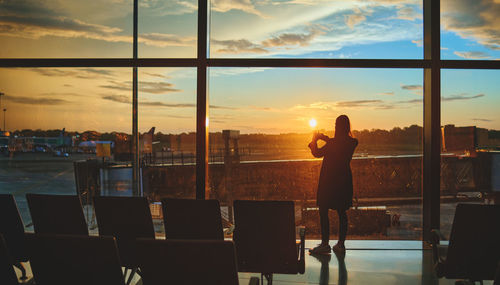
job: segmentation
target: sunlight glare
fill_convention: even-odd
[[[309,120],[309,123],[310,127],[314,128],[315,126],[316,128],[317,123],[316,119],[313,118]]]

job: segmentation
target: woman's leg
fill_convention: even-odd
[[[348,221],[346,211],[344,210],[337,209],[337,211],[339,219],[339,239],[338,243],[339,247],[344,248],[345,248],[345,241],[347,233],[348,227]]]
[[[328,211],[329,209],[325,207],[320,207],[319,210],[320,218],[321,234],[322,240],[322,244],[328,244],[329,242],[329,222]]]

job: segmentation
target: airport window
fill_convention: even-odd
[[[412,156],[408,162],[387,164],[393,171],[381,173],[379,182],[401,188],[401,195],[389,196],[385,193],[367,198],[387,200],[362,206],[391,211],[395,206],[386,201],[404,201],[407,213],[384,214],[387,238],[403,238],[427,240],[430,229],[449,224],[448,207],[460,199],[487,201],[476,187],[469,193],[446,187],[447,179],[466,180],[457,167],[453,173],[447,161],[456,155],[458,164],[499,148],[495,135],[499,132],[495,81],[500,64],[495,22],[487,0],[472,8],[470,2],[451,5],[451,1],[352,1],[160,1],[63,1],[1,1],[0,6],[0,119],[2,156],[0,160],[0,182],[9,184],[0,190],[21,197],[24,193],[53,191],[49,183],[55,183],[67,193],[79,193],[83,186],[120,195],[147,195],[154,203],[163,195],[152,191],[142,172],[147,166],[186,168],[184,180],[161,179],[174,183],[184,183],[185,190],[170,192],[164,196],[218,199],[224,204],[248,190],[242,197],[252,199],[310,200],[311,193],[299,198],[285,193],[279,183],[268,181],[269,189],[260,191],[234,182],[236,177],[251,185],[261,169],[224,173],[226,165],[248,166],[254,163],[268,167],[272,164],[311,160],[311,170],[319,167],[306,148],[312,128],[307,123],[314,118],[318,129],[330,130],[336,116],[345,113],[351,117],[353,133],[360,140],[352,165],[372,160],[371,155],[388,156],[382,159],[397,160],[401,156]],[[98,163],[108,162],[109,170],[99,168],[99,180],[82,184],[78,165],[71,162],[91,157]],[[460,146],[454,153],[453,140],[458,134],[468,136],[470,149]],[[311,192],[315,184],[314,172],[305,178]],[[59,162],[43,167],[38,156]],[[280,149],[281,138],[296,142]],[[410,142],[400,143],[387,137],[404,137]],[[34,156],[32,165],[16,159]],[[464,18],[464,11],[475,11],[475,18]],[[237,186],[233,192],[223,187],[232,183]],[[114,168],[122,167],[123,173],[112,174]],[[290,173],[283,173],[283,179],[290,183]],[[496,164],[488,164],[485,170],[491,172]],[[489,148],[480,144],[486,135]],[[226,208],[226,217],[231,220],[230,208]],[[262,146],[275,145],[274,151]]]

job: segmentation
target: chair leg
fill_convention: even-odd
[[[263,277],[265,277],[266,280],[268,285],[272,285],[273,278],[273,274],[271,273],[261,273],[261,284],[264,285]]]
[[[26,270],[24,266],[21,262],[17,262],[13,265],[16,267],[21,271],[21,276],[20,280],[24,280],[23,281],[28,279],[26,274]]]
[[[133,278],[138,270],[137,266],[136,268],[134,268],[132,269],[130,274],[126,283],[126,285],[130,285],[133,279]]]

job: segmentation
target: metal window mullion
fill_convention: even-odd
[[[197,47],[197,91],[196,136],[196,199],[205,199],[205,194],[208,177],[208,109],[207,74],[208,18],[208,0],[198,0],[198,24]]]
[[[431,66],[424,69],[424,112],[423,116],[424,124],[423,137],[422,188],[423,203],[422,207],[423,233],[423,241],[429,241],[431,229],[440,229],[440,158],[441,154],[440,99],[441,95],[440,84],[440,70],[441,66],[440,55],[440,1],[432,0],[424,0],[424,59],[431,61]]]
[[[133,74],[132,83],[132,126],[133,164],[133,182],[133,195],[138,196],[142,194],[140,190],[140,175],[140,153],[139,142],[138,119],[138,72],[137,68],[138,50],[138,0],[134,0],[133,15]]]

